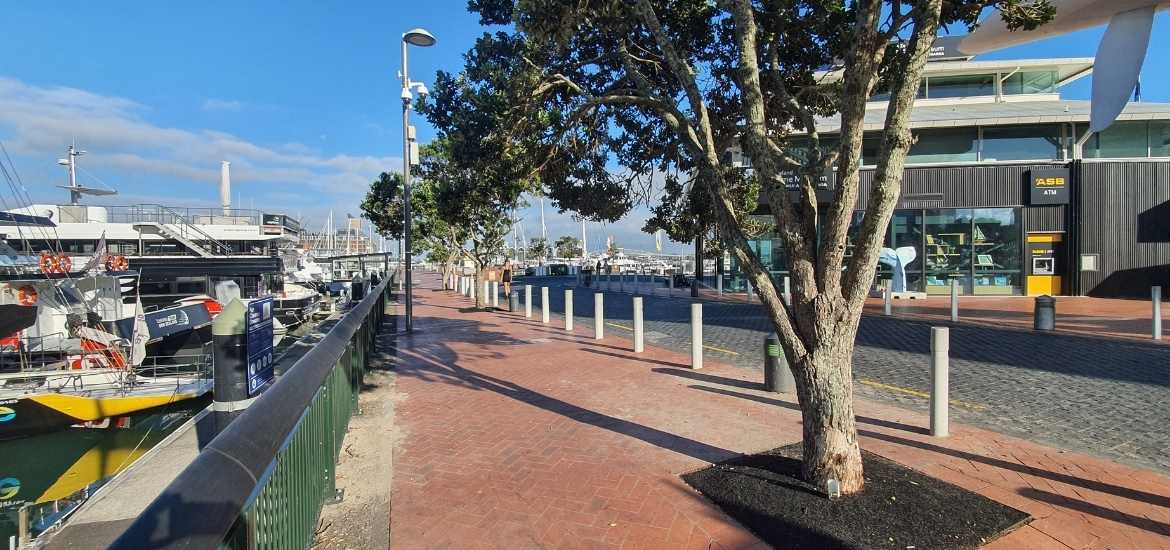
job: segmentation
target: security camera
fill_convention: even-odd
[[[416,91],[423,99],[429,95],[429,91],[425,85],[420,83],[417,87]]]

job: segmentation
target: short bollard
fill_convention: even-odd
[[[931,372],[932,388],[930,400],[931,409],[930,420],[930,432],[933,437],[947,437],[949,433],[949,329],[945,327],[931,327]]]
[[[542,311],[542,323],[547,325],[550,321],[549,294],[548,287],[541,287]]]
[[[764,374],[766,390],[774,393],[793,393],[795,384],[791,372],[787,364],[786,357],[775,334],[770,334],[765,339],[764,347],[765,357]]]
[[[958,289],[959,287],[957,279],[951,279],[950,292],[950,319],[952,323],[957,323],[959,320],[959,294]]]
[[[883,289],[884,316],[892,316],[892,294],[891,285],[887,285]]]
[[[746,287],[746,300],[750,303],[754,301],[755,299],[754,287],[752,285],[749,281]]]
[[[573,293],[572,289],[565,289],[564,294],[565,303],[564,312],[565,330],[570,332],[573,331]]]
[[[668,297],[672,297],[674,288],[674,277],[671,273],[668,277]]]
[[[214,379],[214,400],[211,406],[213,413],[213,425],[216,433],[222,432],[233,419],[241,414],[248,404],[248,341],[246,330],[247,305],[237,299],[232,299],[212,323],[212,343]]]
[[[525,297],[525,318],[532,318],[532,285],[524,285]]]
[[[1162,340],[1161,298],[1161,286],[1153,286],[1151,289],[1152,311],[1152,336],[1154,340]]]
[[[1035,297],[1034,314],[1034,330],[1051,331],[1055,329],[1055,305],[1056,301],[1053,297],[1046,295]]]
[[[491,296],[490,289],[491,287],[489,281],[484,280],[482,286],[482,296],[485,308],[491,307],[491,302],[490,304]]]
[[[633,299],[633,321],[634,339],[633,344],[635,353],[640,353],[644,351],[644,333],[643,310],[643,298],[636,295]]]
[[[495,281],[491,281],[491,308],[498,308],[499,304],[499,291],[498,287],[499,283]]]
[[[599,292],[594,294],[594,327],[595,339],[600,340],[604,338],[604,294]]]
[[[717,294],[722,297],[723,293],[723,276],[720,272],[720,274],[716,274],[716,278]]]
[[[691,341],[692,369],[701,369],[703,366],[703,350],[702,337],[703,333],[702,324],[702,303],[693,303],[691,306]]]
[[[519,290],[513,290],[509,296],[508,305],[508,311],[511,313],[516,313],[519,309]]]
[[[790,276],[785,276],[783,280],[783,301],[787,307],[792,307],[792,298],[790,284]]]

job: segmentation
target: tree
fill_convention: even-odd
[[[404,234],[403,195],[403,181],[402,174],[397,172],[382,172],[377,179],[372,182],[370,188],[361,204],[361,208],[366,218],[370,220],[379,234],[390,239],[402,239]]]
[[[530,240],[528,248],[528,257],[542,261],[546,260],[552,254],[552,250],[546,238],[541,237]]]
[[[562,258],[572,258],[582,256],[582,248],[580,240],[571,236],[563,236],[558,238],[554,245],[556,250],[556,256]]]
[[[514,24],[529,45],[517,63],[542,73],[530,92],[538,106],[529,108],[533,117],[548,121],[548,130],[540,134],[551,149],[540,167],[550,196],[563,198],[569,208],[598,209],[597,203],[610,204],[606,215],[626,204],[620,197],[638,194],[628,174],[676,170],[691,174],[690,187],[678,188],[668,200],[704,198],[722,239],[742,265],[780,339],[796,382],[803,423],[803,474],[822,490],[834,479],[845,494],[863,490],[864,482],[853,409],[851,361],[862,307],[872,285],[886,229],[899,196],[905,159],[914,139],[908,123],[932,42],[940,28],[953,24],[974,25],[982,9],[997,7],[1011,28],[1035,28],[1055,13],[1047,0],[865,0],[857,2],[830,0],[693,0],[651,1],[474,0],[470,5],[485,23]],[[738,186],[747,178],[765,198],[794,283],[791,309],[782,302],[768,271],[750,246]],[[878,138],[877,164],[866,202],[860,205],[862,142],[868,98],[879,88],[890,96]],[[833,173],[835,200],[826,203],[818,198],[818,182],[825,173]],[[751,160],[750,172],[732,165],[725,153],[740,146]],[[611,158],[627,172],[614,176],[605,164]],[[852,224],[857,207],[865,211],[859,227]]]

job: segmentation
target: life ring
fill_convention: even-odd
[[[116,256],[107,256],[105,261],[105,265],[108,271],[116,271],[117,264],[117,260]]]
[[[123,256],[117,256],[117,266],[119,271],[127,271],[129,266],[127,257]]]
[[[55,268],[57,273],[70,273],[72,269],[72,262],[71,257],[62,254],[58,256],[55,264]]]
[[[23,306],[31,306],[36,304],[38,296],[38,294],[35,288],[28,285],[26,285],[19,288],[17,295],[18,303]]]
[[[42,252],[38,264],[40,269],[42,273],[51,273],[54,269],[53,264],[55,257],[50,255],[46,252]]]

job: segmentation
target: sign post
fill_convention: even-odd
[[[274,299],[270,297],[249,301],[247,312],[246,325],[247,347],[247,389],[248,397],[255,397],[274,381],[273,349],[273,315]]]

